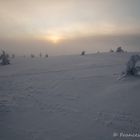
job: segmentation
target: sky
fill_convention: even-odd
[[[111,49],[114,49],[119,46],[123,46],[125,50],[134,51],[140,51],[140,0],[0,0],[0,49],[4,49],[12,53],[23,54],[28,54],[32,53],[39,54],[40,52],[44,53],[48,53],[52,55],[74,54],[79,53],[84,50],[90,53],[100,51],[107,51]]]

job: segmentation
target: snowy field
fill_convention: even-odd
[[[125,139],[128,140],[138,140],[140,137],[119,137],[120,133],[129,133],[133,134],[140,133],[140,77],[128,77],[121,80],[117,80],[121,72],[125,69],[125,65],[129,58],[133,54],[102,53],[104,54],[91,54],[83,56],[74,55],[72,56],[61,56],[45,58],[24,58],[20,57],[11,60],[11,65],[4,66],[0,66],[0,140],[115,140]]]

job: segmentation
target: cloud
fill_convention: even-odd
[[[137,33],[139,28],[140,20],[140,9],[139,7],[140,1],[136,0],[122,0],[124,1],[118,0],[93,0],[95,1],[87,0],[88,1],[82,0],[52,0],[53,1],[47,0],[29,0],[31,1],[23,0],[25,1],[17,0],[12,1],[8,0],[3,1],[1,0],[0,3],[0,17],[1,21],[0,26],[1,32],[0,36],[6,35],[9,36],[22,37],[33,36],[40,36],[45,33],[48,34],[52,31],[52,32],[57,32],[57,34],[64,34],[62,33],[74,34],[78,32],[80,33],[85,31],[85,35],[87,35],[87,32],[95,34],[105,33],[116,33],[121,32],[127,33],[132,31]],[[78,36],[81,34],[77,34]]]
[[[14,46],[19,46],[22,48],[27,48],[24,46],[37,46],[32,42],[40,41],[41,38],[48,37],[63,38],[64,42],[61,44],[63,49],[65,50],[65,46],[69,47],[70,46],[73,52],[78,49],[87,44],[90,46],[93,44],[98,44],[97,41],[99,41],[96,37],[100,37],[102,40],[102,36],[110,38],[114,36],[126,36],[127,39],[132,40],[128,36],[132,36],[133,41],[130,41],[130,44],[134,44],[134,38],[140,34],[140,1],[138,0],[11,0],[0,0],[0,39],[1,39],[0,43],[5,40]],[[46,39],[46,45],[52,47],[52,46]],[[15,43],[18,39],[19,41],[18,45]],[[41,41],[39,44],[38,47],[42,45]],[[99,48],[103,50],[102,46]],[[77,46],[76,48],[73,46]]]

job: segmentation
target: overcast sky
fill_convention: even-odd
[[[89,52],[102,51],[106,51],[119,45],[125,46],[123,47],[132,51],[140,51],[140,0],[0,0],[0,47],[9,51],[21,54],[24,53],[34,53],[47,52],[53,55],[77,53],[84,49]]]

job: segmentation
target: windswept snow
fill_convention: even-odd
[[[140,77],[127,77],[121,80],[117,80],[120,73],[125,69],[125,65],[129,58],[133,54],[100,53],[102,54],[94,54],[82,56],[63,56],[44,58],[16,58],[12,60],[11,65],[4,66],[0,66],[0,140],[104,140],[123,139],[118,135],[121,133],[129,133],[133,134],[140,133],[140,114],[139,110],[140,102]],[[136,140],[140,138],[136,137],[123,138]]]

